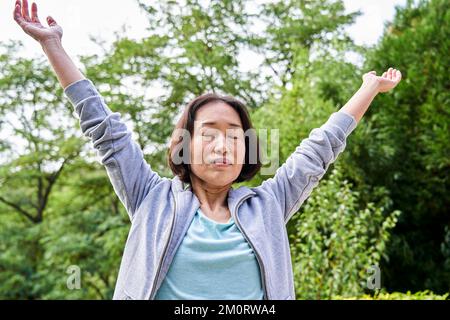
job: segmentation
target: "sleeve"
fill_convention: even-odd
[[[346,140],[350,133],[354,130],[357,125],[356,119],[351,115],[342,111],[332,113],[327,122],[320,127],[312,130],[308,138],[302,140],[300,144],[281,167],[277,169],[274,177],[266,180],[258,187],[260,191],[267,192],[272,195],[281,206],[284,213],[285,222],[287,223],[294,213],[298,211],[303,202],[308,198],[314,188],[318,185],[319,181],[325,174],[330,164],[334,162],[338,156],[346,147]]]
[[[132,138],[132,134],[123,121],[119,113],[114,113],[109,109],[104,100],[90,79],[82,79],[71,84],[64,89],[64,93],[72,104],[79,119],[82,132],[86,137],[90,138],[101,160],[100,164],[104,165],[115,192],[125,207],[131,220],[142,201],[152,188],[158,184],[162,179],[157,173],[153,172],[150,165],[145,161],[142,150]]]

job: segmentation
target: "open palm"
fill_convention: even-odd
[[[390,68],[380,76],[376,76],[376,71],[371,71],[363,75],[363,82],[376,82],[378,85],[378,91],[382,93],[387,92],[394,88],[400,82],[402,78],[402,74],[398,69]]]
[[[13,16],[14,16],[14,19],[25,32],[39,42],[42,43],[48,40],[55,39],[61,40],[63,33],[62,29],[51,16],[47,16],[47,22],[50,27],[46,27],[42,25],[38,17],[37,4],[33,2],[31,9],[31,15],[30,17],[28,6],[28,0],[22,0],[22,4],[20,0],[16,0]]]

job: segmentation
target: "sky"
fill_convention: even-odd
[[[119,31],[125,26],[127,36],[134,39],[140,39],[146,36],[147,16],[138,6],[136,0],[123,0],[119,1],[103,0],[37,0],[40,21],[44,21],[49,14],[63,27],[64,33],[62,42],[66,50],[78,64],[78,55],[101,53],[101,48],[90,40],[90,36],[104,40],[107,44],[111,44],[115,38],[114,32]],[[407,0],[343,0],[348,12],[359,10],[363,12],[354,25],[347,28],[348,32],[357,44],[374,45],[382,34],[385,23],[394,17],[396,5],[404,5]],[[25,46],[25,51],[21,55],[29,57],[43,54],[41,47],[36,41],[24,33],[15,22],[12,17],[15,0],[0,0],[0,42],[7,42],[11,40],[21,40]],[[243,65],[252,64],[251,57],[248,57],[249,61]],[[33,1],[29,1],[30,7]]]

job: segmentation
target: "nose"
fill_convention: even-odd
[[[223,155],[228,153],[229,151],[228,147],[229,148],[227,139],[223,135],[219,135],[219,136],[216,140],[216,142],[214,146],[214,151],[216,154],[220,154]]]

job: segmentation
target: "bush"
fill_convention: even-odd
[[[337,296],[333,297],[333,299],[338,300],[450,300],[449,293],[442,295],[438,295],[429,290],[421,291],[415,292],[417,293],[412,293],[409,291],[405,293],[397,292],[388,293],[383,290],[373,295],[369,295],[367,294],[355,297],[349,297],[343,298],[345,297]]]
[[[359,194],[351,191],[352,185],[343,179],[340,168],[335,166],[328,179],[320,184],[303,206],[303,212],[296,215],[290,223],[294,223],[295,231],[290,235],[296,293],[298,299],[331,299],[334,295],[349,296],[358,296],[366,293],[369,278],[373,275],[368,273],[368,269],[373,266],[378,266],[389,237],[389,232],[395,225],[400,211],[388,212],[391,203],[387,195],[382,195],[379,203],[368,203],[365,208],[359,210],[358,198]]]

